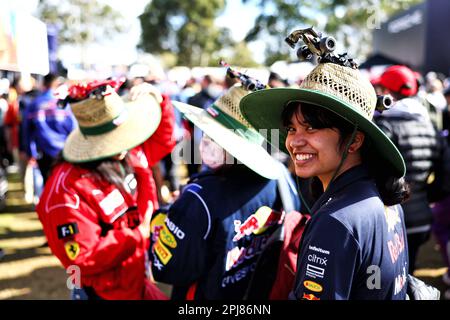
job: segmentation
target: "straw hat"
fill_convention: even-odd
[[[377,99],[375,91],[368,79],[364,78],[358,70],[332,63],[321,63],[310,72],[299,89],[285,88],[279,88],[257,91],[246,96],[241,100],[240,108],[246,120],[258,129],[279,129],[279,141],[268,141],[281,150],[287,153],[285,146],[286,132],[281,123],[281,114],[285,106],[292,101],[296,101],[315,105],[330,110],[353,124],[357,125],[359,130],[363,131],[379,153],[391,166],[395,175],[399,177],[404,176],[406,170],[404,161],[399,151],[392,142],[372,121]]]
[[[119,154],[123,151],[131,149],[143,142],[155,132],[161,120],[161,108],[155,97],[151,94],[140,96],[136,101],[124,102],[111,86],[107,86],[105,91],[102,95],[92,96],[78,102],[71,103],[71,109],[79,125],[68,137],[63,149],[63,157],[67,162],[80,163],[104,159]]]
[[[279,177],[279,162],[272,158],[262,146],[264,141],[264,137],[254,130],[241,114],[239,107],[239,102],[243,97],[249,93],[240,84],[236,84],[210,106],[206,110],[193,106],[179,102],[173,100],[173,105],[188,119],[192,122],[219,145],[235,158],[252,170],[262,176],[269,179],[275,179]]]

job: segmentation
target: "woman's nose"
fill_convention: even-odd
[[[307,144],[306,140],[303,135],[299,134],[297,134],[291,139],[290,143],[289,143],[292,148],[301,147],[306,145]]]

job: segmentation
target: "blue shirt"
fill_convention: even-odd
[[[192,285],[196,284],[194,299],[242,299],[247,287],[256,262],[268,238],[272,233],[278,216],[274,214],[270,219],[264,219],[265,206],[277,210],[281,208],[280,198],[277,194],[277,181],[265,179],[242,165],[235,165],[223,174],[209,172],[201,173],[186,186],[179,198],[169,209],[167,215],[162,213],[154,215],[151,227],[152,232],[150,256],[153,274],[156,280],[174,285],[172,299],[185,299],[187,291]],[[292,185],[290,191],[295,199],[295,209],[299,210],[300,204],[295,189]]]
[[[298,258],[298,269],[292,298],[312,300],[345,300],[349,299],[370,300],[406,300],[406,282],[408,270],[408,255],[403,212],[400,205],[386,207],[381,200],[374,181],[370,178],[366,169],[362,166],[357,166],[345,172],[332,182],[329,188],[318,200],[312,209],[313,215],[306,227],[300,246]]]
[[[76,126],[76,121],[72,113],[69,108],[62,109],[57,106],[57,100],[53,95],[52,90],[47,90],[35,98],[25,111],[24,118],[24,124],[23,128],[26,141],[26,150],[29,155],[36,158],[39,157],[39,153],[42,152],[54,158],[55,158],[62,149],[69,134]]]

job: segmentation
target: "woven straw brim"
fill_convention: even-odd
[[[150,95],[143,96],[134,101],[124,103],[128,111],[128,116],[125,122],[110,132],[98,135],[83,135],[77,127],[68,137],[63,149],[63,157],[66,161],[74,163],[80,163],[98,160],[111,157],[115,155],[119,154],[123,151],[131,149],[142,143],[150,137],[156,130],[161,121],[161,108],[157,101]]]
[[[178,109],[186,118],[192,122],[201,130],[211,138],[219,145],[240,162],[258,174],[268,179],[277,179],[280,175],[280,170],[279,163],[269,155],[267,151],[260,145],[249,141],[234,132],[218,122],[207,112],[200,108],[184,103],[173,101],[174,107]]]
[[[285,144],[287,134],[285,129],[282,124],[281,115],[286,104],[292,101],[297,101],[314,105],[330,110],[343,118],[353,124],[357,124],[359,129],[366,134],[366,138],[370,139],[379,154],[387,163],[391,165],[394,174],[398,177],[404,176],[406,169],[404,161],[399,151],[389,138],[369,119],[363,115],[350,104],[331,95],[316,90],[284,88],[274,88],[251,93],[243,98],[240,103],[240,108],[243,115],[251,125],[258,129],[279,129],[279,141],[270,141],[270,132],[268,135],[268,142],[282,151],[288,153]]]

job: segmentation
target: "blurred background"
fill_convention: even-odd
[[[174,99],[186,102],[192,97],[203,92],[212,100],[230,85],[225,82],[225,68],[218,64],[221,59],[272,86],[298,86],[313,66],[315,61],[300,61],[284,40],[291,31],[311,26],[337,38],[337,53],[348,52],[360,65],[360,69],[371,79],[376,79],[389,65],[404,64],[416,71],[426,99],[435,112],[447,110],[449,102],[450,46],[450,0],[306,0],[302,1],[278,0],[129,0],[1,0],[0,5],[0,157],[0,299],[69,299],[70,292],[66,285],[68,275],[49,250],[34,208],[44,184],[23,132],[23,111],[42,88],[43,77],[50,73],[56,76],[59,84],[113,77],[126,77],[129,83],[123,89],[140,82],[150,82]],[[420,251],[415,275],[445,292],[446,287],[440,278],[448,271],[432,236]],[[168,159],[156,169],[159,174],[159,195],[161,204],[170,202],[171,196],[190,175],[192,168],[171,163]],[[176,140],[182,143],[188,128],[179,120]],[[435,125],[441,130],[447,130],[438,116]]]

